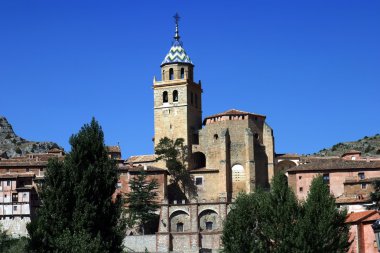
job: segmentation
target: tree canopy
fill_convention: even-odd
[[[377,210],[380,210],[380,180],[375,180],[372,184],[374,189],[370,196],[372,201],[374,204],[373,208]]]
[[[152,231],[146,231],[147,228],[149,230],[148,224],[153,222],[157,217],[156,211],[160,207],[156,201],[158,195],[157,190],[159,185],[155,179],[148,181],[145,171],[141,171],[135,176],[131,177],[129,182],[130,186],[130,192],[126,194],[126,203],[128,204],[128,208],[126,210],[128,214],[128,226],[133,227],[137,222],[141,227],[143,233],[148,232],[154,232]]]
[[[171,176],[171,181],[172,185],[169,192],[173,193],[176,187],[180,188],[184,194],[191,198],[197,195],[197,190],[193,179],[189,173],[187,169],[188,153],[188,149],[187,145],[184,145],[184,138],[177,138],[176,140],[172,140],[164,136],[159,142],[155,148],[155,153],[158,157],[157,160],[164,160]]]
[[[108,157],[107,151],[104,141],[104,135],[102,129],[96,120],[92,119],[91,123],[83,126],[78,133],[70,137],[71,150],[65,157],[64,162],[56,159],[49,161],[40,194],[41,200],[41,206],[37,211],[37,217],[28,226],[29,238],[29,249],[33,252],[122,252],[122,241],[125,235],[125,224],[122,216],[121,201],[119,197],[113,201],[112,196],[116,189],[117,177],[116,163]]]
[[[313,180],[308,197],[306,202],[298,202],[294,193],[288,186],[286,176],[280,173],[273,178],[271,190],[267,192],[259,189],[255,192],[250,194],[240,194],[234,204],[225,221],[222,238],[224,248],[224,252],[276,252],[280,253],[301,252],[315,253],[320,252],[345,252],[349,246],[348,237],[348,227],[345,223],[346,212],[338,210],[335,205],[335,199],[330,194],[328,186],[323,183],[322,177],[317,177]]]

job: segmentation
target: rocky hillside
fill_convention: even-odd
[[[0,157],[7,158],[19,156],[24,155],[30,153],[42,153],[47,151],[53,148],[60,148],[56,143],[50,142],[35,142],[26,140],[20,137],[15,134],[11,125],[10,125],[5,117],[0,116]]]
[[[362,156],[380,156],[380,134],[376,134],[376,135],[368,137],[368,136],[363,137],[363,138],[356,141],[348,142],[338,143],[332,146],[331,148],[323,149],[318,152],[313,154],[313,155],[322,156],[340,156],[344,153],[350,150],[355,150],[360,151],[362,152]]]

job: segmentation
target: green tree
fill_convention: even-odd
[[[166,166],[168,170],[171,175],[171,182],[175,187],[178,186],[182,190],[185,195],[187,194],[190,198],[197,195],[197,190],[193,179],[189,173],[187,169],[188,147],[184,143],[184,138],[179,138],[174,141],[164,136],[159,142],[155,149],[155,154],[158,156],[157,160],[163,160],[166,162]]]
[[[330,193],[328,185],[323,182],[322,176],[319,176],[313,179],[307,199],[302,208],[302,217],[298,225],[299,235],[297,240],[298,248],[302,249],[302,252],[312,253],[327,252],[346,252],[350,244],[348,241],[349,237],[349,226],[345,222],[347,211],[339,211],[336,206],[335,199]]]
[[[266,200],[266,196],[264,192],[260,191],[253,194],[247,194],[243,193],[238,196],[225,220],[223,229],[222,240],[224,247],[223,251],[227,253],[248,252],[246,253],[255,252],[260,253],[265,252],[268,247],[268,242],[263,233],[261,224],[265,221],[261,217],[262,210],[260,210]]]
[[[138,223],[142,230],[144,235],[146,231],[147,225],[152,223],[157,217],[156,211],[159,207],[156,201],[158,195],[157,190],[159,185],[155,179],[148,181],[146,173],[142,171],[136,176],[131,178],[129,182],[130,186],[130,192],[126,194],[126,202],[128,205],[127,214],[128,212],[128,225],[131,227]]]
[[[349,246],[348,239],[348,227],[344,222],[347,214],[336,209],[334,197],[330,195],[328,187],[323,182],[322,177],[318,177],[313,181],[307,201],[303,204],[299,203],[294,194],[287,184],[287,177],[280,173],[273,178],[270,192],[265,192],[259,189],[255,193],[239,195],[231,210],[228,215],[224,225],[222,239],[225,252],[276,252],[280,253],[295,252],[303,253],[326,252],[345,252]]]
[[[225,252],[279,252],[283,253],[290,252],[295,252],[295,248],[294,238],[297,234],[296,225],[298,220],[299,212],[298,202],[294,194],[287,184],[287,178],[282,172],[273,178],[271,191],[267,192],[259,189],[255,192],[247,195],[243,194],[239,195],[230,212],[227,217],[224,227],[222,239]]]
[[[374,202],[374,206],[373,208],[377,210],[380,210],[380,180],[376,180],[372,183],[374,190],[375,191],[371,192],[370,198],[371,197],[372,202]]]
[[[297,228],[297,224],[300,216],[298,201],[294,193],[288,185],[286,174],[280,173],[273,177],[271,190],[268,194],[267,200],[262,207],[262,218],[264,221],[262,224],[263,233],[269,246],[270,252],[276,252],[280,253],[293,252],[295,251],[295,244],[294,239],[298,233]]]
[[[96,120],[92,119],[91,124],[85,124],[77,134],[70,136],[71,151],[65,157],[64,161],[54,160],[49,161],[40,195],[42,204],[37,211],[38,218],[33,220],[28,226],[29,238],[29,250],[33,252],[122,252],[122,243],[125,233],[125,224],[122,216],[121,201],[119,197],[112,201],[112,196],[116,189],[117,177],[116,165],[114,161],[108,158],[107,152],[104,142],[104,133]]]
[[[7,234],[7,232],[3,230],[1,224],[0,225],[0,252],[5,253],[22,253],[26,252],[26,248],[27,240],[25,237],[16,238],[12,238],[11,236]]]

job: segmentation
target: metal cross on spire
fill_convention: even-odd
[[[180,17],[178,13],[176,13],[173,17],[175,20],[176,25],[176,29],[174,39],[178,41],[179,41],[180,37],[179,34],[178,23],[180,19]]]

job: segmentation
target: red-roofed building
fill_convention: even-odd
[[[346,221],[350,226],[350,239],[351,245],[348,253],[378,253],[378,245],[377,245],[374,232],[371,226],[376,220],[380,219],[379,212],[374,210],[369,210],[367,211],[359,212],[355,213],[351,213],[347,215]]]

